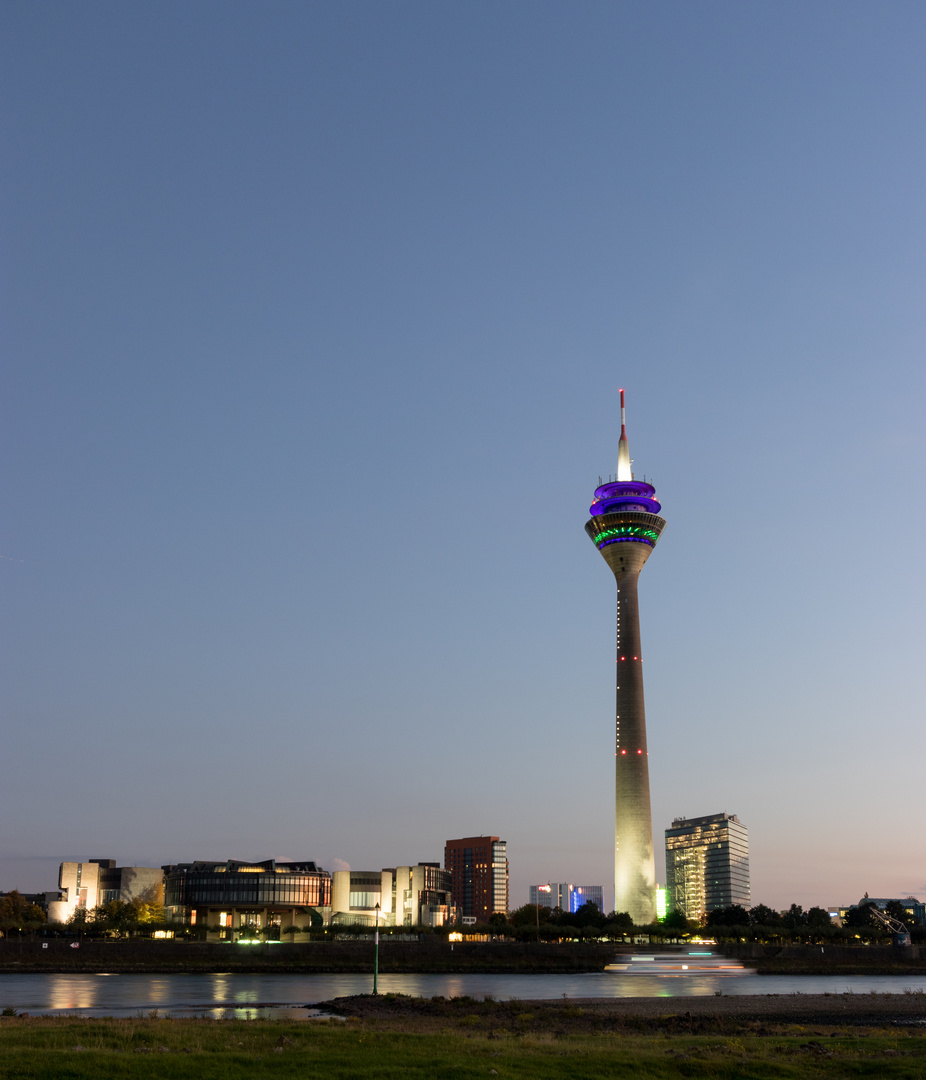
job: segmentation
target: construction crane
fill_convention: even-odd
[[[869,915],[874,917],[879,923],[892,933],[892,944],[902,946],[912,946],[912,938],[906,926],[902,922],[879,909],[875,904],[870,903],[865,905]]]

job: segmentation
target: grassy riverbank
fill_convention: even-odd
[[[691,1009],[696,999],[649,1001],[640,1009],[626,999],[621,1003],[479,1002],[464,998],[431,1002],[387,996],[379,999],[348,999],[340,1004],[348,1019],[308,1022],[173,1020],[152,1016],[127,1020],[7,1017],[0,1020],[0,1077],[22,1080],[115,1080],[193,1078],[199,1080],[261,1080],[265,1078],[392,1078],[431,1080],[434,1076],[588,1080],[632,1076],[637,1080],[690,1077],[798,1080],[852,1076],[909,1080],[926,1076],[926,1029],[916,1021],[920,1002],[879,997],[876,1009],[868,1000],[837,1013],[802,995],[797,1012],[754,1004],[727,1014],[710,998]]]

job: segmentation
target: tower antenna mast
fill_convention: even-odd
[[[629,444],[626,433],[624,389],[620,389],[621,431],[618,448],[617,481],[628,481],[632,480],[631,464],[629,452]]]

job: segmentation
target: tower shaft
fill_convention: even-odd
[[[656,915],[655,872],[645,713],[641,642],[637,586],[639,571],[616,573],[617,600],[616,702],[615,717],[615,910],[629,912],[637,926],[654,922]]]

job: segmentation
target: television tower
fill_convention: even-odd
[[[597,487],[585,528],[615,576],[617,584],[615,858],[615,910],[628,912],[638,926],[653,923],[656,917],[656,892],[645,716],[641,642],[637,588],[638,576],[666,525],[653,485],[633,479],[625,423],[624,390],[620,390],[621,423],[616,480]]]

